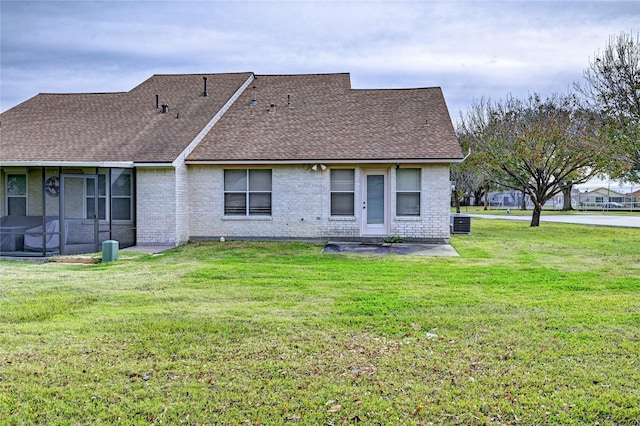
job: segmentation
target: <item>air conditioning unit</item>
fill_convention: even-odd
[[[450,215],[450,226],[452,234],[464,234],[469,235],[471,232],[471,217],[464,215]]]

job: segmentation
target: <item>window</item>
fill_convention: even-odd
[[[133,186],[132,171],[124,169],[111,169],[111,220],[120,220],[131,221],[133,208],[132,201]]]
[[[98,219],[102,220],[106,220],[107,217],[106,212],[106,200],[107,196],[106,183],[106,175],[100,174],[98,177],[98,189],[97,193],[98,201]],[[86,179],[86,218],[92,219],[96,216],[95,207],[95,203],[96,191],[95,184],[93,179]]]
[[[272,181],[272,175],[271,170],[257,169],[251,169],[247,170],[224,170],[224,214],[238,216],[259,216],[271,215]]]
[[[414,168],[408,168],[404,169],[397,169],[396,174],[396,216],[420,216],[420,193],[421,189],[420,180],[420,169]]]
[[[11,216],[27,216],[27,174],[7,174],[7,203],[8,209],[7,214]]]
[[[330,181],[331,201],[331,216],[354,216],[354,199],[355,177],[354,169],[331,169],[331,183]]]

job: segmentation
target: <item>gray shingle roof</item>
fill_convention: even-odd
[[[322,75],[259,75],[189,156],[187,161],[229,161],[352,160],[356,161],[379,160],[440,160],[461,159],[463,156],[440,88],[411,89],[351,90],[348,73]],[[250,106],[254,93],[258,102],[256,106]]]
[[[439,160],[462,159],[462,154],[440,89],[351,90],[349,73],[320,75],[259,75],[188,157],[188,161],[226,161],[385,160]],[[183,75],[155,75],[128,92],[101,94],[40,94],[0,115],[0,162],[172,162],[253,73],[207,74],[208,97],[203,97],[203,74]],[[169,112],[163,114],[156,107],[156,93],[160,104],[169,104]],[[258,102],[254,107],[250,104],[255,92]]]
[[[100,162],[113,161],[172,162],[252,74],[246,73],[208,75],[207,84],[208,97],[203,96],[203,74],[185,75],[157,75],[153,76],[129,92],[104,94],[40,94],[5,112],[0,115],[0,161],[25,161]],[[169,104],[169,112],[165,114],[156,109],[156,93],[160,104]]]

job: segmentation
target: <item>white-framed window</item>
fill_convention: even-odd
[[[101,220],[131,221],[133,217],[133,174],[131,169],[111,169],[110,178],[110,185],[106,185],[109,178],[109,172],[101,173],[97,175],[98,186],[97,195],[93,179],[86,180],[85,195],[85,217],[89,219],[93,219],[95,214],[94,208],[95,197],[98,196],[98,219]],[[110,203],[106,201],[110,198]]]
[[[420,216],[421,173],[419,168],[402,168],[396,170],[396,216]]]
[[[126,221],[131,221],[133,218],[133,174],[131,169],[111,169],[111,219],[115,221],[119,220]]]
[[[272,212],[272,171],[269,169],[229,169],[224,171],[224,214],[231,216],[270,216]]]
[[[27,174],[7,174],[6,188],[7,200],[7,214],[10,216],[27,216]]]
[[[331,216],[354,216],[355,173],[355,169],[332,169],[330,176],[331,210]]]
[[[95,197],[98,196],[98,210],[97,214],[99,220],[107,220],[107,187],[106,183],[107,177],[105,174],[98,174],[98,188],[96,192],[95,184],[93,179],[87,179],[86,182],[85,194],[86,206],[86,218],[93,219],[96,214],[95,209]]]

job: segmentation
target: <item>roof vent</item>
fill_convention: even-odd
[[[291,107],[291,96],[289,95],[287,95],[287,105],[285,106],[290,107]]]
[[[159,107],[159,94],[157,94],[155,95],[156,101],[156,109],[160,108]]]
[[[250,103],[251,106],[256,106],[258,102],[257,100],[256,91],[256,86],[253,86],[253,96]]]
[[[207,84],[207,77],[205,76],[203,76],[204,86],[203,97],[208,97]]]
[[[162,107],[162,113],[168,113],[169,111],[169,106],[168,104],[164,104],[160,107]]]

